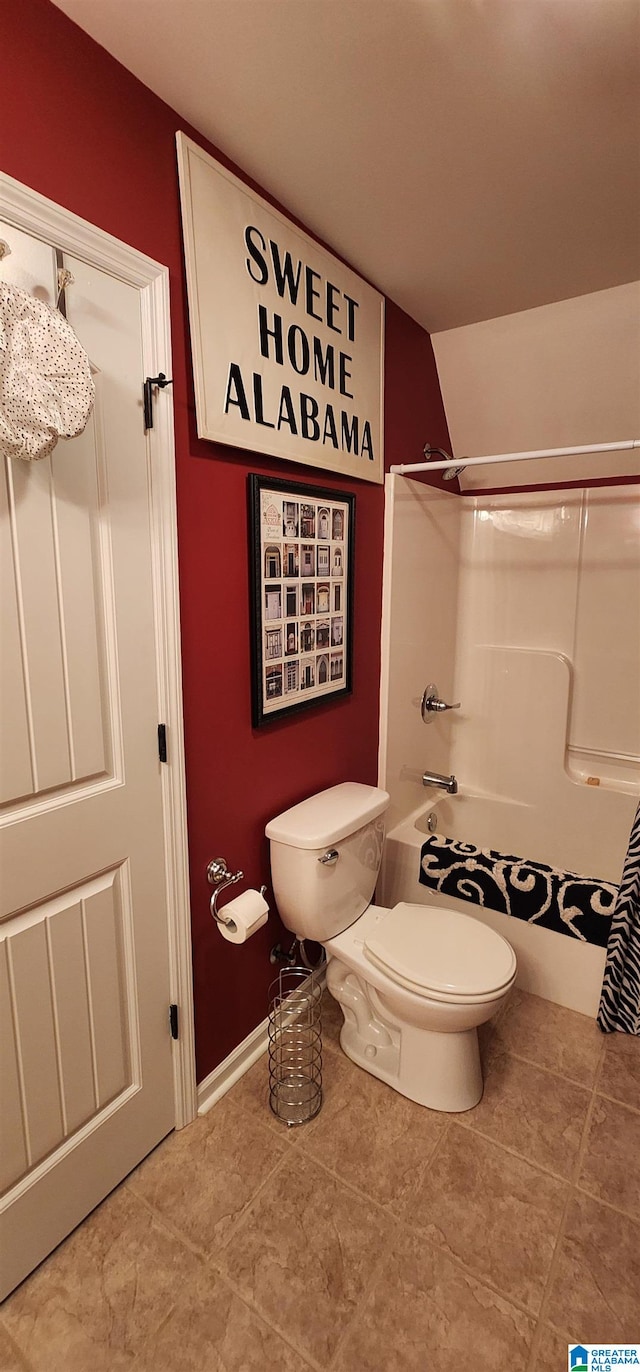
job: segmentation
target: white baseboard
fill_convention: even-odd
[[[205,1115],[215,1104],[268,1049],[268,1021],[266,1017],[232,1052],[229,1056],[210,1073],[197,1087],[197,1097],[198,1115]]]

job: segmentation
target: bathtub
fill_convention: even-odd
[[[438,833],[485,847],[556,865],[558,856],[552,851],[558,835],[551,836],[546,845],[539,818],[528,807],[493,797],[460,794],[454,797],[436,795],[417,813],[388,830],[375,902],[389,908],[400,901],[454,908],[485,923],[508,939],[516,954],[518,965],[517,984],[524,990],[594,1018],[597,1013],[606,955],[606,949],[466,901],[445,896],[418,883],[421,847],[429,833],[430,816]],[[608,880],[612,864],[611,856],[598,862],[608,870],[593,871],[593,853],[585,836],[582,856],[571,844],[574,863],[569,869]]]

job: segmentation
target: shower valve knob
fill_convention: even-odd
[[[421,701],[421,712],[423,720],[427,722],[430,714],[443,711],[460,708],[460,702],[449,704],[439,698],[438,688],[434,683],[430,683],[425,689]]]

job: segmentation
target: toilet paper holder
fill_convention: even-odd
[[[244,877],[242,869],[235,873],[230,873],[225,858],[213,858],[207,866],[207,875],[209,883],[216,888],[213,893],[210,900],[210,909],[212,916],[217,923],[229,927],[234,925],[234,920],[224,917],[223,913],[218,910],[217,902],[224,889],[235,884]],[[266,886],[262,885],[260,889],[260,895],[264,898],[266,891]]]

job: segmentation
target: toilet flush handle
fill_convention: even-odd
[[[326,866],[333,866],[338,860],[340,855],[337,849],[328,849],[322,856],[317,859],[319,863]]]

